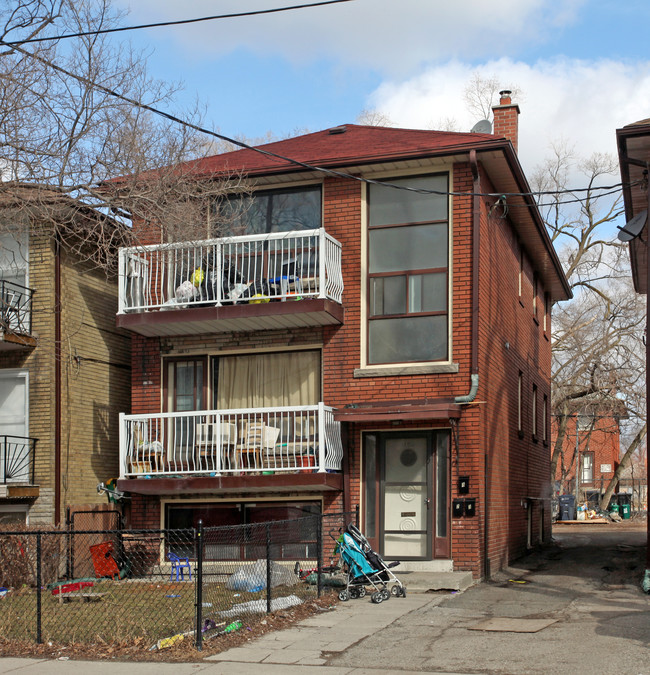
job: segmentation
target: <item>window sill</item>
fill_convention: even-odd
[[[432,374],[441,373],[457,373],[460,366],[456,363],[446,363],[444,364],[412,365],[394,366],[368,367],[353,370],[353,378],[378,377],[410,375]]]
[[[533,319],[536,325],[539,326],[540,324],[540,322],[538,318],[534,315],[533,314]]]

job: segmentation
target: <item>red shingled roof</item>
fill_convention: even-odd
[[[333,134],[331,129],[315,132],[284,140],[257,146],[263,150],[308,164],[325,167],[342,166],[433,154],[462,148],[473,147],[497,140],[495,136],[490,134],[465,133],[407,129],[347,124],[333,129],[346,131]],[[248,149],[242,149],[189,162],[186,166],[199,175],[225,171],[244,172],[250,174],[272,173],[300,169],[295,164]]]

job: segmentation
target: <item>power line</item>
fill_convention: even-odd
[[[90,36],[159,27],[182,25],[217,20],[252,16],[276,13],[355,1],[356,0],[323,0],[319,2],[275,8],[209,16],[180,20],[153,23],[122,27],[102,29],[90,31],[67,34],[56,36],[31,38],[19,41],[2,43],[13,46],[23,44],[62,40],[70,38]]]
[[[516,197],[533,197],[545,195],[557,195],[598,190],[612,190],[617,191],[625,185],[634,185],[641,181],[628,184],[620,183],[610,186],[569,189],[553,191],[509,192],[495,192],[485,193],[444,191],[394,184],[314,165],[264,149],[224,135],[193,123],[124,95],[100,84],[78,75],[34,53],[28,51],[17,45],[0,40],[0,44],[10,48],[86,85],[96,89],[136,107],[198,132],[269,157],[283,161],[310,171],[315,171],[331,176],[354,180],[361,183],[372,184],[420,194],[428,194],[463,197],[476,196],[501,198]],[[561,203],[572,203],[569,200]],[[575,201],[584,201],[577,198]]]

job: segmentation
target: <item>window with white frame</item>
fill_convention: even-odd
[[[372,365],[440,361],[448,360],[449,237],[448,174],[438,174],[395,179],[388,181],[399,188],[378,184],[370,184],[368,190],[368,309],[367,364]]]

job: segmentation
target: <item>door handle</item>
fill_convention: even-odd
[[[425,498],[425,502],[427,506],[427,509],[431,508],[430,507],[431,500],[429,498]]]

